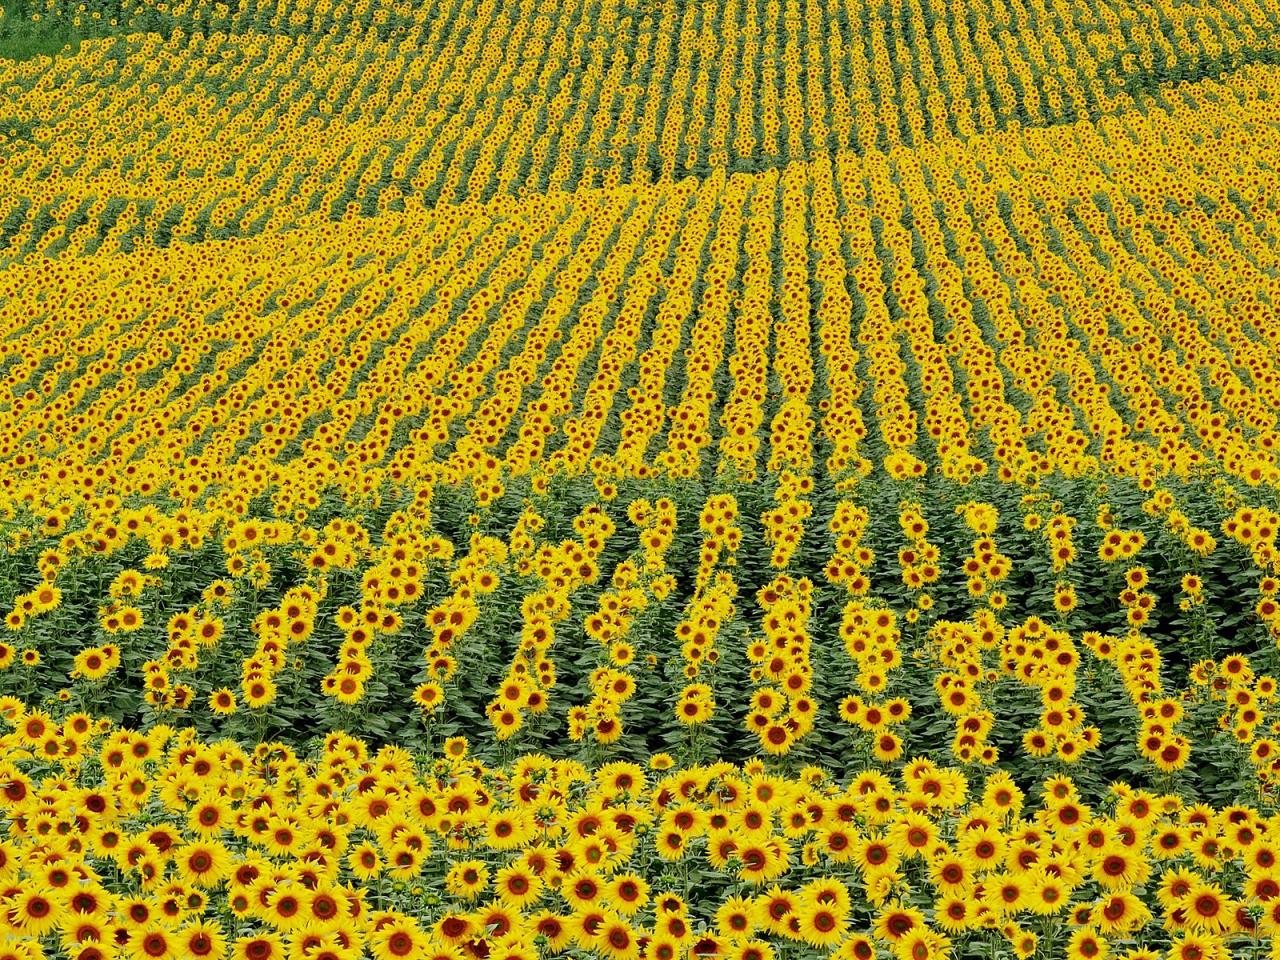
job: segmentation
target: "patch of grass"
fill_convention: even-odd
[[[0,58],[22,61],[41,56],[54,56],[63,52],[74,53],[85,36],[79,29],[63,22],[35,22],[26,20],[8,23],[0,32]]]
[[[16,0],[16,6],[3,5],[4,15],[0,19],[0,59],[21,61],[43,56],[74,55],[84,41],[138,32],[155,33],[167,38],[175,27],[180,25],[189,30],[197,28],[199,22],[189,17],[175,17],[144,5],[127,10],[120,0],[97,0],[96,16],[85,15],[73,18],[71,13],[42,14],[31,9],[31,0]],[[68,2],[62,5],[69,11],[72,4]]]
[[[1126,70],[1124,56],[1137,59],[1142,49],[1136,45],[1127,48],[1100,65],[1101,76],[1112,92],[1123,90],[1133,96],[1154,94],[1163,88],[1179,83],[1192,83],[1208,79],[1220,80],[1229,73],[1254,64],[1277,65],[1280,61],[1280,51],[1263,47],[1248,47],[1214,56],[1201,53],[1180,52],[1171,65],[1165,64],[1149,69],[1142,68],[1140,58],[1137,65]]]
[[[35,129],[35,122],[27,120],[20,120],[14,117],[0,116],[0,145],[6,141],[29,140],[33,137]]]

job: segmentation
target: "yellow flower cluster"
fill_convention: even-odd
[[[579,950],[611,960],[717,954],[740,958],[771,957],[791,943],[842,957],[945,957],[968,931],[987,931],[1021,956],[1032,956],[1039,940],[1073,959],[1099,956],[1139,937],[1178,957],[1215,956],[1280,932],[1275,821],[1244,805],[1219,810],[1117,784],[1100,808],[1084,803],[1069,777],[1048,778],[1035,808],[1006,773],[991,773],[976,796],[965,774],[915,758],[896,781],[871,770],[842,781],[813,766],[794,777],[770,776],[759,762],[670,769],[655,756],[650,766],[615,762],[593,769],[531,753],[502,770],[470,759],[462,742],[423,770],[398,747],[373,750],[356,737],[333,733],[313,759],[271,742],[249,750],[165,726],[138,734],[80,714],[60,723],[6,701],[4,805],[10,826],[0,850],[8,891],[2,920],[9,956],[31,960],[47,939],[78,960],[112,957],[353,958],[531,956]],[[704,889],[670,867],[697,863]],[[1070,918],[1062,933],[1044,923],[1047,918]],[[1161,955],[1131,947],[1129,960]]]
[[[614,960],[908,960],[985,955],[1186,960],[1280,953],[1280,730],[1273,662],[1280,639],[1280,0],[1056,0],[657,2],[27,0],[0,11],[0,777],[0,960],[389,960],[527,960],[556,955]],[[58,55],[10,58],[66,38]]]
[[[674,578],[666,571],[665,556],[672,544],[677,522],[675,503],[660,497],[653,505],[645,500],[633,501],[628,510],[629,518],[639,529],[639,549],[615,569],[611,589],[601,594],[596,611],[584,621],[584,631],[608,650],[608,659],[591,674],[591,701],[584,706],[571,708],[568,715],[568,735],[574,741],[581,740],[589,730],[597,742],[605,744],[616,742],[624,735],[622,708],[635,692],[637,684],[632,671],[636,658],[636,647],[629,637],[655,603],[660,604],[674,590]]]
[[[817,706],[810,693],[813,681],[810,651],[809,623],[812,612],[813,586],[807,579],[794,580],[786,575],[776,578],[760,590],[756,598],[762,610],[763,640],[750,645],[746,656],[753,665],[751,676],[755,688],[752,698],[753,709],[746,718],[747,727],[758,736],[761,750],[769,754],[785,754],[812,730]]]

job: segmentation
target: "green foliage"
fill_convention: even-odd
[[[24,61],[39,57],[50,57],[65,53],[71,54],[75,52],[84,36],[80,31],[63,23],[23,21],[15,25],[10,24],[0,31],[0,59]],[[0,118],[0,132],[4,131],[6,125],[4,120]]]

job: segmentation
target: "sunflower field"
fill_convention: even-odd
[[[0,960],[1221,960],[1280,956],[1280,0],[0,0]]]

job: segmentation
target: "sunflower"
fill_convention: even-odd
[[[1084,927],[1073,932],[1067,944],[1065,954],[1066,960],[1105,960],[1110,951],[1109,943],[1090,927]]]
[[[1222,949],[1215,938],[1203,934],[1193,933],[1185,933],[1173,938],[1163,956],[1167,960],[1207,960],[1211,958],[1223,956]]]
[[[990,878],[985,887],[984,904],[996,914],[1002,916],[1015,914],[1027,908],[1033,900],[1029,883],[1021,876],[1010,874],[1002,877]]]
[[[185,938],[171,931],[161,924],[153,922],[137,932],[129,941],[128,948],[136,960],[177,960],[181,955],[178,950],[185,944]]]
[[[1213,935],[1229,929],[1234,922],[1236,905],[1217,885],[1202,880],[1192,884],[1184,902],[1185,921],[1188,928],[1193,931]]]
[[[401,960],[405,958],[422,956],[430,947],[430,940],[411,918],[399,918],[374,929],[370,937],[369,949],[375,960]]]
[[[1188,837],[1185,829],[1175,824],[1164,824],[1157,828],[1150,843],[1150,849],[1152,857],[1158,860],[1166,860],[1178,857],[1188,848]]]
[[[1200,875],[1190,869],[1182,868],[1166,869],[1161,876],[1156,891],[1156,896],[1161,905],[1167,910],[1171,910],[1181,907],[1185,902],[1196,882],[1200,880]]]
[[[840,906],[806,897],[799,902],[795,915],[799,921],[798,936],[805,942],[817,948],[828,948],[833,947],[844,939],[848,929],[847,911]]]
[[[227,941],[221,927],[215,922],[200,922],[177,931],[178,944],[177,951],[179,956],[199,959],[206,958],[210,960],[222,960],[227,954]]]
[[[850,861],[856,856],[857,840],[856,832],[841,823],[823,830],[820,835],[822,847],[828,858],[835,863],[845,863]]]
[[[982,828],[965,832],[959,839],[957,844],[962,855],[980,871],[985,872],[995,869],[1002,864],[1006,848],[1003,836],[997,831],[990,828]]]
[[[744,838],[738,845],[737,855],[741,863],[738,873],[739,879],[752,884],[757,885],[770,881],[782,875],[788,869],[791,846],[781,837],[771,837],[765,840]]]
[[[715,912],[715,925],[721,936],[733,942],[750,937],[758,925],[758,909],[756,901],[732,895]]]
[[[1027,906],[1035,914],[1045,916],[1058,912],[1067,903],[1072,889],[1058,872],[1051,873],[1044,866],[1039,866],[1030,874],[1032,881],[1028,891]]]
[[[879,838],[872,836],[859,840],[855,845],[855,862],[864,874],[870,871],[896,869],[901,859],[900,848],[888,838]]]
[[[347,854],[347,863],[353,874],[359,879],[368,881],[382,874],[383,864],[378,848],[367,842],[354,846]]]
[[[426,712],[433,712],[443,704],[444,696],[444,689],[442,685],[434,681],[429,681],[418,685],[413,692],[412,698],[416,704]]]
[[[451,895],[467,900],[473,900],[481,896],[488,885],[490,874],[486,864],[479,860],[468,860],[454,864],[447,873],[444,880],[446,889]]]
[[[952,896],[960,896],[971,889],[975,879],[973,870],[963,857],[945,853],[934,857],[930,865],[930,876],[940,893]]]
[[[252,709],[259,709],[271,703],[275,698],[277,691],[276,684],[271,680],[263,677],[246,678],[241,685],[245,704]]]
[[[1028,960],[1035,955],[1039,944],[1039,939],[1036,933],[1015,928],[1015,929],[1008,931],[1007,938],[1014,948],[1015,956],[1022,960]]]
[[[927,817],[920,813],[906,812],[889,825],[887,838],[896,850],[904,857],[927,857],[937,842],[937,826]]]
[[[774,960],[776,954],[772,946],[765,941],[754,939],[732,942],[726,955],[728,960]]]
[[[547,950],[552,953],[559,953],[571,942],[571,931],[564,917],[550,911],[543,911],[530,916],[530,926],[535,936],[544,939]]]
[[[1099,854],[1094,864],[1092,872],[1093,877],[1104,889],[1113,891],[1128,890],[1144,882],[1150,874],[1150,864],[1137,852],[1116,843],[1109,843]]]
[[[1143,926],[1152,918],[1150,912],[1140,899],[1128,892],[1115,892],[1106,897],[1094,907],[1091,918],[1103,934],[1125,933]]]
[[[882,763],[889,763],[901,757],[903,750],[901,739],[894,733],[890,731],[882,731],[876,735],[873,747],[873,752],[877,760]]]
[[[99,647],[84,649],[74,657],[73,665],[72,678],[81,677],[91,681],[100,680],[113,670],[112,663]]]
[[[1021,809],[1024,797],[1020,789],[1009,775],[1001,771],[994,773],[988,777],[984,787],[982,802],[984,807],[1005,815],[1016,815]]]
[[[1182,769],[1186,765],[1190,752],[1187,742],[1180,737],[1175,737],[1161,745],[1152,761],[1162,772],[1169,773]]]
[[[495,893],[503,903],[521,909],[540,900],[544,885],[543,881],[526,867],[516,864],[509,864],[498,871],[495,877],[494,884]]]
[[[223,797],[211,796],[201,800],[190,809],[187,818],[188,828],[203,837],[211,837],[229,828],[231,819],[231,808]]]
[[[911,933],[924,929],[926,925],[924,915],[915,909],[898,904],[891,904],[876,917],[873,927],[876,936],[880,939],[896,944],[902,941]]]
[[[44,891],[31,890],[19,893],[7,910],[8,921],[12,928],[25,935],[34,938],[39,937],[55,929],[64,921],[66,910],[61,902]]]
[[[950,956],[950,944],[948,939],[925,928],[911,931],[892,947],[897,960],[940,960]]]
[[[687,948],[682,940],[664,935],[656,934],[649,939],[646,953],[646,957],[652,960],[680,960],[687,955]]]
[[[601,880],[589,873],[582,873],[566,879],[561,885],[561,893],[573,908],[581,908],[597,904],[602,898],[605,888]]]
[[[1272,872],[1257,872],[1249,875],[1245,880],[1243,891],[1247,898],[1255,900],[1263,904],[1268,904],[1280,897],[1280,877]]]
[[[433,930],[435,936],[450,944],[460,944],[476,935],[477,931],[477,923],[470,914],[451,912],[441,917],[434,925]]]
[[[345,903],[333,890],[322,886],[308,891],[303,898],[303,915],[307,918],[312,929],[333,929],[342,919]]]
[[[961,896],[945,895],[934,903],[934,915],[936,923],[946,931],[954,933],[968,929],[972,926],[975,919],[974,913],[969,900]]]
[[[609,960],[638,960],[641,952],[640,940],[627,922],[621,918],[616,917],[606,920],[601,926],[594,944],[596,951]]]
[[[425,860],[429,853],[429,849],[424,842],[426,838],[421,836],[411,836],[397,835],[397,842],[389,847],[386,851],[385,871],[387,876],[397,881],[406,881],[416,877],[421,873]]]
[[[798,898],[792,893],[774,884],[757,899],[758,918],[760,927],[776,934],[786,931],[789,921],[798,908]]]
[[[616,910],[627,916],[635,915],[649,900],[649,883],[637,874],[620,874],[608,882],[606,889],[606,897]]]

